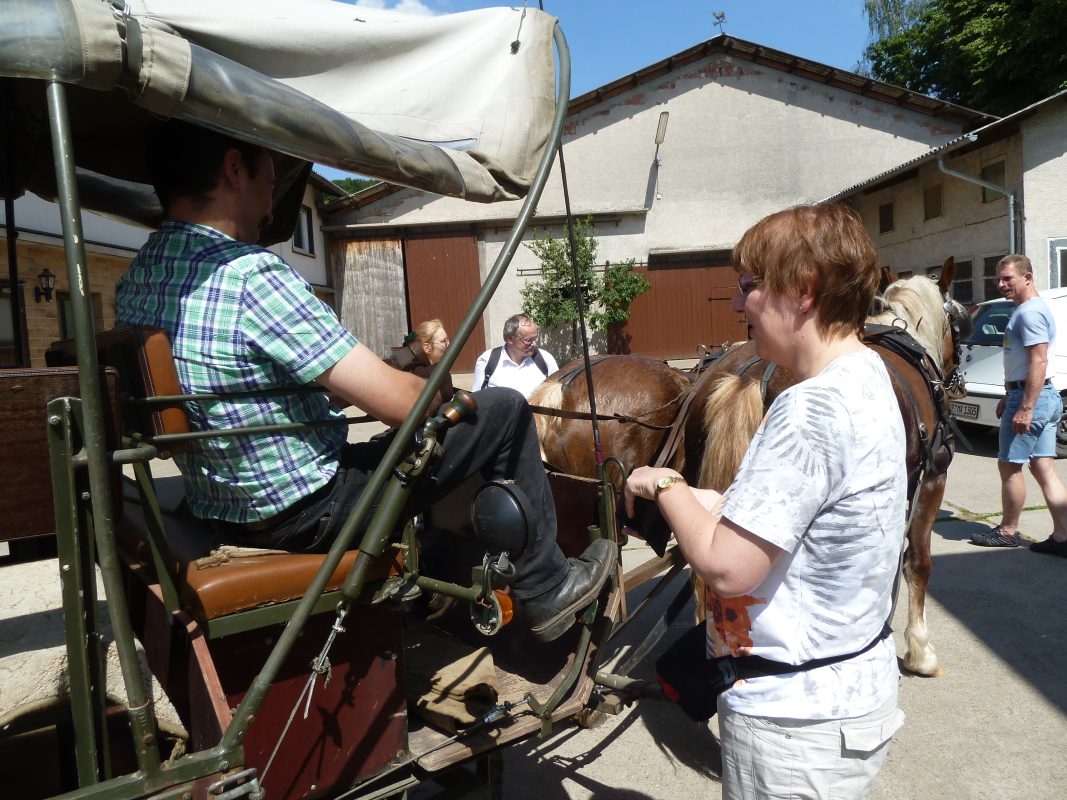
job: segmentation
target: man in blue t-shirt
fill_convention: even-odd
[[[1038,295],[1029,258],[1022,255],[1008,255],[1001,259],[997,268],[997,285],[1002,295],[1016,306],[1005,332],[1004,362],[1005,396],[998,405],[997,413],[1001,420],[998,463],[1002,484],[1002,520],[992,531],[972,535],[973,544],[991,547],[1016,547],[1022,543],[1018,528],[1020,515],[1025,503],[1026,491],[1022,468],[1027,462],[1040,487],[1053,520],[1053,530],[1048,539],[1030,544],[1033,551],[1067,556],[1067,489],[1053,468],[1056,451],[1056,432],[1063,409],[1062,399],[1050,379],[1057,334],[1055,322],[1047,305]]]

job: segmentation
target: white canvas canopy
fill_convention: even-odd
[[[269,238],[287,238],[312,161],[436,193],[489,202],[525,195],[548,138],[556,96],[552,36],[555,19],[539,11],[504,7],[440,17],[409,16],[324,0],[134,0],[124,5],[98,0],[5,0],[0,9],[0,77],[60,80],[68,85],[73,141],[83,205],[150,223],[159,208],[146,212],[151,197],[141,155],[144,132],[155,119],[175,117],[258,143],[292,158],[280,166],[275,216],[281,218]],[[38,81],[9,81],[2,101],[14,114],[13,134],[0,157],[0,166],[13,168],[16,194],[28,189],[51,199],[55,190],[43,87]]]

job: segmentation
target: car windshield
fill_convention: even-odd
[[[1011,301],[999,301],[988,305],[982,305],[976,310],[973,320],[973,329],[971,335],[963,340],[963,344],[974,345],[982,345],[1003,346],[1005,331],[1013,309]]]

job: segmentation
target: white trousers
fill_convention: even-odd
[[[896,706],[895,699],[878,710],[862,717],[837,720],[803,720],[760,718],[732,712],[723,707],[721,697],[718,709],[723,761],[723,800],[863,800],[886,759],[890,739],[903,723],[905,714]]]

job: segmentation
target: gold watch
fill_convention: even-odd
[[[659,479],[656,483],[654,498],[656,501],[661,494],[677,484],[686,484],[685,480],[682,476],[676,475],[670,475]]]

